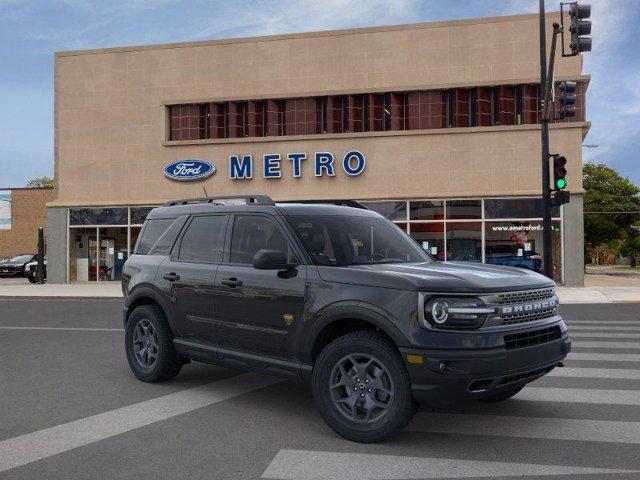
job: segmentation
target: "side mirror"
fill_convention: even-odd
[[[255,269],[266,270],[293,270],[298,264],[287,262],[287,255],[284,251],[276,250],[260,249],[253,257],[253,266]]]

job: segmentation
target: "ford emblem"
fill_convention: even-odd
[[[172,162],[166,165],[163,172],[166,177],[172,180],[179,181],[194,181],[203,179],[212,175],[217,171],[214,165],[206,161],[197,159],[189,159],[187,160],[180,160]]]

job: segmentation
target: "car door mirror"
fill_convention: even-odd
[[[298,264],[288,262],[286,252],[279,250],[260,249],[253,257],[253,266],[255,269],[266,270],[293,270]]]

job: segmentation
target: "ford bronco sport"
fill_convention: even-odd
[[[135,376],[146,383],[171,379],[191,360],[261,372],[311,383],[315,405],[329,426],[345,438],[359,442],[376,442],[405,427],[417,410],[417,402],[435,405],[465,399],[503,401],[515,395],[528,383],[544,375],[560,363],[571,349],[566,327],[559,313],[553,282],[537,273],[518,268],[458,262],[437,262],[394,224],[368,209],[330,204],[275,203],[267,196],[211,197],[173,201],[149,212],[133,254],[126,262],[122,276],[126,356]]]

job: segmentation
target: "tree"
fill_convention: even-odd
[[[54,180],[47,176],[39,176],[33,178],[28,181],[26,186],[30,188],[39,188],[54,187]]]
[[[603,244],[609,243],[613,240],[624,240],[631,236],[631,227],[640,214],[640,189],[627,178],[623,177],[615,170],[605,164],[586,163],[583,169],[583,184],[586,191],[584,198],[584,213],[585,243],[587,247],[594,248]]]

